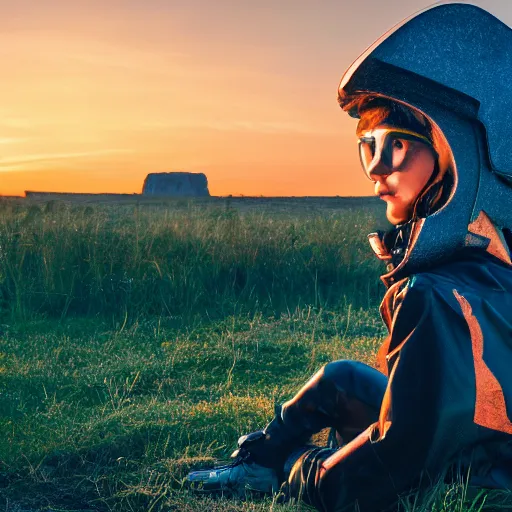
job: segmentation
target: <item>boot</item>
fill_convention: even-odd
[[[291,452],[296,448],[304,444],[310,438],[310,433],[306,431],[301,432],[285,424],[282,419],[281,410],[281,406],[276,406],[274,419],[262,430],[245,435],[239,438],[238,443],[238,449],[233,452],[232,457],[242,456],[243,457],[249,455],[252,461],[264,467],[271,468],[281,474],[283,470],[285,462]]]
[[[187,483],[192,490],[199,493],[228,495],[243,498],[248,491],[255,491],[261,493],[270,494],[279,492],[280,483],[277,474],[273,469],[261,466],[252,461],[250,455],[241,456],[239,455],[235,457],[234,461],[229,464],[208,469],[196,471],[189,473],[187,477]]]

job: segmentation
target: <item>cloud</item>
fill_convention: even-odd
[[[15,167],[19,167],[27,164],[53,162],[52,161],[73,159],[80,158],[85,158],[115,154],[132,153],[132,150],[122,149],[108,149],[104,150],[81,152],[55,153],[23,155],[23,156],[4,158],[0,159],[0,169],[5,170],[10,170]]]

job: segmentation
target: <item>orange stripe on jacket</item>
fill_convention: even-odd
[[[510,434],[512,434],[512,423],[507,415],[506,405],[503,390],[499,382],[486,364],[483,359],[483,334],[477,319],[472,313],[472,309],[467,299],[462,296],[456,290],[452,290],[461,307],[465,319],[468,325],[471,337],[476,379],[476,397],[474,417],[474,422],[479,425],[490,429]]]

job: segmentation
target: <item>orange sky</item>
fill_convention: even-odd
[[[26,190],[139,193],[146,173],[173,171],[205,172],[211,195],[369,195],[373,189],[359,168],[354,135],[355,121],[338,109],[335,89],[343,72],[358,55],[380,35],[408,15],[430,4],[422,0],[365,0],[363,12],[354,7],[358,3],[341,0],[262,0],[254,2],[247,0],[120,0],[102,1],[21,0],[1,7],[0,52],[3,74],[0,86],[0,194],[20,195]],[[512,26],[511,0],[483,0],[475,2]]]

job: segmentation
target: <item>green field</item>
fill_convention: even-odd
[[[113,204],[11,201],[0,201],[0,505],[9,511],[147,510],[202,511],[266,511],[307,510],[303,505],[281,505],[251,496],[245,501],[196,498],[183,487],[183,478],[189,470],[229,456],[239,435],[261,428],[271,417],[274,404],[289,398],[323,363],[347,357],[371,364],[385,333],[377,311],[384,288],[377,278],[382,268],[367,246],[366,233],[384,225],[382,204],[372,201],[350,201],[340,198],[283,200],[213,199],[209,201],[171,201]],[[433,510],[449,512],[477,512],[485,496],[462,503],[463,485],[439,492]]]

